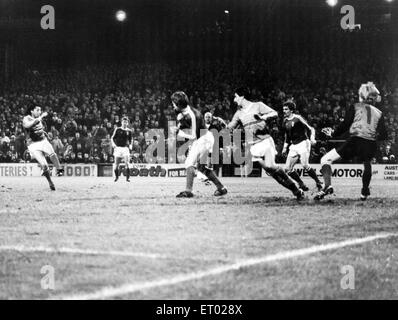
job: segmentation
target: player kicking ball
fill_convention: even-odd
[[[218,132],[219,132],[227,127],[226,123],[225,122],[222,118],[213,116],[214,115],[210,112],[205,112],[204,117],[205,125],[206,129],[213,133],[214,130]],[[197,178],[199,178],[199,180],[203,181],[205,185],[211,185],[210,180],[203,174],[199,171],[197,173]],[[210,169],[214,171],[212,164],[210,162],[209,166],[209,170]],[[209,153],[209,159],[211,159],[211,153]]]
[[[365,201],[370,195],[370,191],[369,187],[372,174],[371,159],[375,156],[377,149],[377,138],[384,141],[388,137],[382,112],[372,105],[381,101],[380,92],[371,81],[366,84],[362,84],[359,90],[359,102],[350,107],[342,124],[338,126],[336,130],[329,128],[322,129],[323,133],[330,137],[337,137],[349,130],[350,136],[344,144],[337,149],[334,149],[321,158],[322,167],[321,172],[323,175],[325,184],[324,189],[317,193],[314,199],[319,200],[323,199],[326,195],[333,194],[334,190],[331,184],[331,179],[332,171],[331,164],[340,159],[349,160],[357,156],[364,165],[364,170],[362,178],[362,187],[360,199]]]
[[[285,132],[285,140],[282,152],[282,154],[286,154],[289,149],[286,160],[285,169],[288,174],[293,180],[297,181],[300,187],[304,191],[308,191],[309,189],[304,183],[298,174],[294,169],[294,166],[300,161],[303,167],[308,173],[308,174],[315,182],[319,192],[323,187],[321,182],[317,176],[315,170],[309,165],[309,161],[311,149],[311,146],[316,144],[315,135],[315,129],[309,125],[303,117],[294,113],[296,106],[293,101],[286,101],[283,106],[283,111],[284,117],[283,128]]]
[[[32,159],[36,159],[43,172],[42,174],[47,180],[51,190],[55,191],[55,186],[51,178],[50,171],[46,158],[47,155],[57,170],[57,176],[64,176],[64,171],[61,167],[59,160],[52,146],[47,139],[47,135],[43,121],[43,119],[49,114],[46,112],[42,113],[41,107],[31,103],[27,109],[27,115],[23,119],[23,126],[26,131],[28,149]]]
[[[193,108],[188,105],[189,101],[187,95],[181,91],[176,91],[171,97],[173,107],[177,114],[177,126],[175,129],[177,136],[183,138],[193,141],[186,160],[185,162],[187,178],[186,181],[186,190],[181,192],[177,196],[177,198],[191,198],[194,196],[192,192],[193,188],[193,183],[195,175],[195,168],[206,176],[217,188],[214,194],[216,196],[222,196],[227,194],[227,190],[219,180],[210,168],[211,153],[214,145],[214,135],[208,130],[206,128],[203,116],[197,109]],[[191,133],[187,133],[182,130],[185,130]]]
[[[268,127],[267,121],[277,117],[278,113],[274,110],[261,102],[252,102],[248,100],[249,96],[249,91],[245,88],[239,88],[235,90],[234,101],[240,108],[235,114],[228,126],[229,129],[234,129],[240,125],[248,132],[252,134],[253,140],[251,143],[250,151],[252,155],[252,160],[259,162],[262,168],[281,185],[293,192],[293,193],[299,201],[304,198],[304,194],[303,190],[299,189],[293,181],[289,177],[284,170],[275,163],[275,157],[277,153],[273,139],[270,134],[270,130]]]
[[[114,132],[111,138],[112,143],[114,148],[114,156],[115,160],[114,164],[115,182],[118,181],[119,177],[121,173],[119,167],[123,160],[125,164],[126,178],[126,182],[130,182],[129,178],[130,178],[129,164],[130,160],[130,148],[132,140],[132,131],[128,128],[129,120],[128,118],[124,116],[121,121],[121,127],[117,127]]]

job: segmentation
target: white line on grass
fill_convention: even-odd
[[[123,285],[119,287],[106,287],[93,293],[88,293],[66,296],[60,296],[52,299],[75,300],[82,300],[105,299],[113,297],[121,296],[135,292],[158,287],[174,285],[181,283],[200,279],[248,267],[255,265],[293,258],[345,247],[358,245],[379,239],[383,239],[393,237],[397,237],[398,233],[384,233],[362,238],[351,239],[339,242],[329,243],[329,244],[313,246],[308,248],[282,252],[257,258],[250,259],[239,261],[235,263],[227,265],[215,267],[207,270],[178,275],[163,279],[157,280]]]
[[[164,255],[154,253],[136,252],[112,251],[106,251],[90,250],[75,248],[67,248],[65,247],[55,248],[40,246],[34,247],[30,247],[19,245],[12,246],[8,245],[0,246],[0,251],[7,251],[30,252],[39,252],[61,254],[66,253],[70,254],[91,255],[101,255],[131,257],[137,257],[158,259],[161,258],[165,259],[170,258]]]

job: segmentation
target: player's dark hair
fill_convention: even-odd
[[[37,106],[33,101],[29,101],[31,102],[28,102],[27,107],[27,112],[26,110],[27,115],[31,115],[31,113]]]
[[[174,102],[177,106],[177,107],[181,109],[185,109],[188,105],[189,101],[188,96],[182,91],[176,91],[178,92],[174,92],[171,97],[172,102]]]
[[[234,90],[234,91],[238,96],[242,97],[242,96],[246,99],[250,99],[250,90],[246,87],[239,87]]]
[[[289,100],[290,101],[287,101],[283,103],[283,107],[288,107],[290,111],[295,112],[296,110],[296,105],[293,101]]]

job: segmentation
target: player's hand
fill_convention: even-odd
[[[48,113],[47,112],[43,112],[40,117],[43,119],[44,118],[48,116]]]
[[[334,130],[332,128],[328,127],[326,128],[324,128],[320,131],[323,133],[327,136],[329,137],[333,137],[332,136],[334,132]]]
[[[177,134],[179,129],[177,126],[172,126],[174,127],[170,127],[170,130],[173,135]]]
[[[312,146],[316,145],[317,141],[315,139],[311,139],[310,141]]]

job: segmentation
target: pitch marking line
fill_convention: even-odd
[[[90,250],[74,248],[68,248],[64,247],[56,248],[45,247],[43,246],[31,247],[21,246],[23,245],[9,246],[5,245],[0,247],[0,251],[8,251],[29,252],[33,252],[56,253],[56,254],[63,253],[73,254],[90,255],[102,255],[130,257],[137,257],[157,259],[161,258],[164,259],[169,259],[171,258],[164,255],[154,253],[136,252],[112,251],[104,251]]]
[[[384,239],[392,237],[398,237],[398,233],[383,233],[363,238],[350,239],[340,242],[331,243],[323,245],[314,246],[307,248],[283,252],[256,258],[244,260],[231,264],[217,267],[202,271],[182,274],[167,278],[158,280],[123,285],[119,287],[106,287],[93,293],[86,293],[74,295],[55,297],[51,299],[74,300],[82,300],[105,299],[113,297],[121,296],[135,292],[160,287],[174,285],[189,281],[198,280],[207,277],[218,275],[235,270],[265,263],[283,260],[312,254],[361,244],[373,241],[379,239]]]

